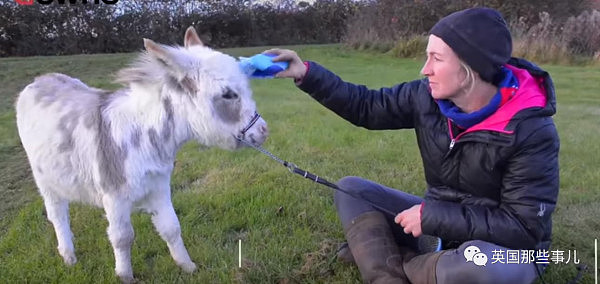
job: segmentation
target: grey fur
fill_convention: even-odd
[[[40,76],[35,79],[35,83],[28,87],[36,89],[34,97],[34,102],[37,104],[42,104],[42,107],[46,107],[65,97],[70,97],[74,95],[73,92],[77,93],[82,92],[88,92],[91,90],[84,84],[78,80],[59,73],[51,73]]]
[[[82,114],[83,116],[83,125],[88,129],[93,129],[99,126],[100,120],[101,112],[100,112],[102,108],[100,107],[89,113]],[[110,92],[106,91],[99,91],[97,96],[98,96],[100,103],[100,105],[109,103],[108,102],[109,98],[112,94]]]
[[[196,97],[196,94],[198,91],[193,81],[193,80],[186,76],[180,81],[179,82],[176,78],[172,76],[168,76],[166,80],[166,83],[170,89],[176,90],[177,93],[181,93],[189,95],[192,98]]]
[[[174,121],[174,111],[172,103],[170,98],[166,96],[162,101],[164,109],[165,109],[166,117],[163,121],[163,123],[161,133],[161,137],[165,142],[169,140],[173,131],[175,126]]]
[[[74,147],[73,132],[79,122],[79,113],[76,111],[71,111],[65,115],[60,118],[58,128],[62,137],[62,141],[58,148],[59,152],[62,153],[72,151]]]
[[[168,76],[165,83],[166,83],[167,87],[168,88],[174,90],[175,90],[176,93],[187,93],[184,89],[182,85],[178,82],[176,78],[171,76]]]
[[[240,121],[241,117],[241,103],[239,98],[234,100],[230,99],[226,99],[219,95],[220,96],[216,96],[212,99],[212,103],[218,117],[225,122],[230,123],[236,123]]]
[[[195,97],[198,91],[195,85],[193,80],[186,76],[181,80],[180,85],[191,97]]]
[[[113,244],[115,248],[117,248],[130,249],[135,237],[135,233],[134,232],[133,227],[131,227],[131,221],[126,222],[123,220],[119,220],[124,223],[115,226],[119,227],[124,228],[126,229],[122,232],[121,238],[118,238],[114,244]]]
[[[85,128],[89,129],[93,129],[93,128],[98,126],[99,124],[100,117],[100,113],[98,110],[94,110],[96,111],[93,111],[84,115],[83,120],[83,124]]]
[[[152,128],[148,130],[148,134],[149,140],[151,144],[154,148],[160,159],[160,160],[164,161],[168,161],[169,160],[168,153],[162,149],[162,144],[159,137],[158,132],[153,128]]]
[[[98,152],[97,150],[101,185],[106,190],[116,190],[123,186],[127,181],[124,172],[124,162],[128,153],[127,147],[123,146],[118,146],[112,136],[110,121],[104,120],[102,115],[103,111],[110,103],[114,96],[118,96],[115,92],[114,94],[102,96],[98,112]]]
[[[136,149],[140,147],[141,138],[142,132],[140,128],[139,127],[135,127],[133,130],[131,138],[131,142],[132,144]]]
[[[56,99],[58,90],[57,86],[53,84],[45,84],[45,88],[42,90],[37,90],[34,96],[34,102],[37,104],[41,104],[42,107],[47,107],[49,106],[56,101]],[[39,89],[39,85],[35,84],[30,85],[34,88]]]

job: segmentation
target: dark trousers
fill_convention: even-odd
[[[497,259],[492,259],[493,255],[501,251],[506,252],[510,249],[492,243],[479,240],[472,240],[462,244],[457,248],[443,251],[436,265],[436,283],[531,283],[537,279],[538,275],[537,269],[544,270],[541,266],[531,263],[503,263]],[[334,201],[339,217],[344,228],[350,226],[352,220],[365,212],[374,211],[381,211],[386,217],[398,245],[411,248],[417,252],[417,241],[413,236],[405,234],[402,227],[393,221],[395,216],[384,211],[390,211],[397,214],[423,201],[420,197],[387,187],[359,177],[344,177],[336,184],[352,195],[339,191],[335,192]],[[472,249],[473,245],[489,258],[485,265],[477,265],[472,261],[467,261],[465,254],[465,249]]]
[[[363,213],[376,210],[380,211],[384,214],[397,241],[400,245],[409,247],[415,251],[418,249],[416,239],[411,235],[405,234],[402,227],[394,222],[395,216],[399,213],[413,206],[421,203],[423,199],[417,196],[406,193],[395,189],[389,188],[371,181],[357,177],[346,177],[337,182],[338,186],[351,193],[353,197],[340,191],[336,191],[334,197],[334,201],[339,217],[344,228],[348,227],[352,220]],[[392,215],[379,209],[378,207],[383,208],[396,214]]]

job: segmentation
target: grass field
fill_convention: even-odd
[[[154,231],[148,215],[137,213],[132,217],[136,236],[132,253],[134,275],[142,283],[360,283],[357,268],[332,261],[337,244],[344,238],[333,207],[331,190],[294,175],[262,154],[249,149],[232,152],[215,149],[201,150],[197,144],[189,143],[180,150],[172,180],[173,202],[181,223],[184,241],[199,269],[191,275],[182,272],[173,262],[164,243]],[[0,202],[0,283],[115,283],[113,251],[106,236],[106,222],[101,209],[72,204],[71,219],[78,262],[74,267],[65,267],[57,251],[54,230],[46,219],[42,201],[37,192],[15,128],[14,100],[17,93],[36,76],[48,72],[62,72],[78,78],[94,87],[115,89],[111,75],[130,61],[135,54],[114,54],[0,59]],[[252,84],[259,111],[268,122],[271,134],[264,147],[285,159],[333,181],[347,175],[357,175],[421,196],[425,186],[421,162],[413,131],[370,131],[352,126],[298,90],[290,80],[255,80]],[[558,207],[554,215],[554,250],[577,250],[577,258],[589,267],[580,283],[593,283],[594,255],[594,239],[600,237],[600,114],[600,67],[542,66],[553,75],[558,98],[558,114],[554,117],[561,139],[561,188]],[[379,87],[417,78],[421,61],[345,50],[337,46],[296,46],[303,59],[318,61],[349,81]],[[546,283],[566,283],[575,277],[577,270],[572,258],[570,264],[551,264],[544,277]],[[233,55],[252,55],[263,48],[224,50]],[[242,242],[242,268],[238,267],[238,240]]]

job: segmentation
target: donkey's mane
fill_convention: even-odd
[[[115,82],[127,86],[133,83],[143,84],[150,83],[165,82],[169,75],[165,67],[165,63],[156,58],[146,51],[142,51],[132,63],[127,67],[119,70],[116,75]],[[168,47],[169,49],[177,50],[180,48],[172,47]]]

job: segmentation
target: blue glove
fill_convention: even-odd
[[[258,54],[248,58],[244,57],[240,57],[239,65],[243,72],[252,78],[273,78],[276,73],[286,70],[288,67],[288,62],[273,62],[272,59],[277,56],[273,54]]]

